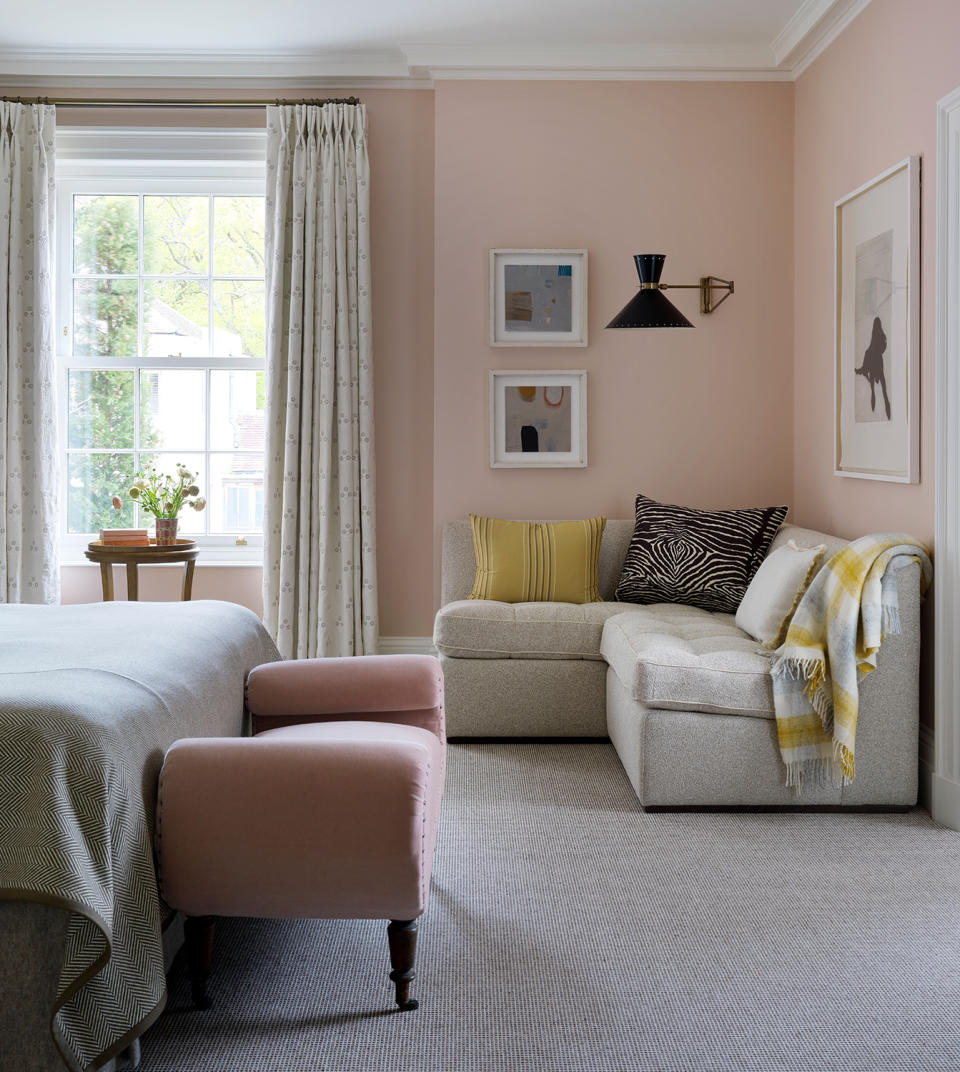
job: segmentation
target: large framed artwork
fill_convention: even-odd
[[[586,427],[586,374],[584,370],[562,371],[531,371],[491,370],[490,375],[490,464],[491,468],[514,467],[585,467],[587,463]]]
[[[909,483],[919,482],[919,248],[920,160],[913,155],[840,200],[835,204],[835,475]]]
[[[490,249],[490,345],[502,347],[587,346],[587,249]]]

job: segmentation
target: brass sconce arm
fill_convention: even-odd
[[[661,289],[698,289],[700,293],[700,313],[705,314],[711,313],[734,292],[734,280],[722,280],[716,276],[701,277],[698,284],[656,284]],[[715,302],[713,295],[714,290],[722,290],[726,292]]]

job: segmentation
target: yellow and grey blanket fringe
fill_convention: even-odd
[[[901,632],[895,570],[910,560],[921,564],[922,588],[925,592],[933,572],[925,547],[906,534],[888,533],[865,536],[846,545],[824,565],[804,595],[789,626],[785,642],[777,652],[771,669],[779,746],[786,769],[786,785],[800,791],[806,781],[849,785],[855,777],[855,737],[859,703],[858,680],[876,668],[877,655],[885,634]]]

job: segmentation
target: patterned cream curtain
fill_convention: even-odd
[[[55,107],[0,101],[0,603],[56,603],[60,597],[60,577],[57,550],[58,512],[58,466],[52,299]]]
[[[266,230],[267,298],[267,369],[264,534],[264,620],[285,658],[303,658],[374,653],[378,639],[376,585],[369,233],[369,173],[364,105],[334,104],[268,107]]]

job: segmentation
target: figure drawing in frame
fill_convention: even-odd
[[[888,343],[893,293],[893,231],[888,230],[858,245],[856,249],[856,314],[855,329],[856,355],[862,355],[859,366],[854,361],[854,418],[856,423],[891,421],[890,358]]]

